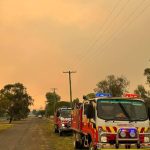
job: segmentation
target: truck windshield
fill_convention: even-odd
[[[61,110],[61,117],[66,118],[71,118],[71,110],[67,109],[69,110]]]
[[[146,107],[144,102],[136,100],[132,100],[118,99],[102,99],[97,101],[97,114],[99,118],[106,120],[123,121],[144,121],[148,119],[148,117]]]

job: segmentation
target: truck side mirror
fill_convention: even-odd
[[[94,112],[94,108],[92,104],[90,104],[87,106],[87,110],[86,114],[88,119],[89,119],[93,118],[95,113]]]
[[[148,107],[148,115],[150,121],[150,107]]]
[[[87,100],[87,98],[84,94],[83,99],[86,100]]]

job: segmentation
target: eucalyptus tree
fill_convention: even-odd
[[[124,92],[127,92],[127,88],[129,84],[129,82],[126,78],[126,77],[123,76],[119,77],[115,77],[115,75],[110,75],[106,77],[107,78],[97,83],[97,88],[95,88],[95,92],[110,93],[111,95],[116,97],[117,96],[122,96]]]
[[[26,118],[29,112],[30,112],[29,107],[31,105],[32,105],[34,100],[32,98],[27,92],[27,90],[22,83],[16,83],[14,84],[9,84],[5,85],[3,89],[0,90],[0,95],[1,103],[2,101],[4,106],[5,104],[5,112],[9,115],[10,119],[9,123],[10,122],[11,123],[13,119],[19,119]]]

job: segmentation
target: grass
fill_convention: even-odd
[[[0,132],[1,132],[7,129],[12,127],[14,125],[2,122],[0,122]]]
[[[73,147],[73,136],[69,135],[70,134],[64,135],[60,137],[58,134],[54,133],[53,125],[53,121],[51,120],[49,121],[48,122],[48,123],[43,126],[44,129],[47,133],[47,135],[51,144],[52,144],[51,147],[53,150],[64,150],[62,149],[67,150],[74,150]]]

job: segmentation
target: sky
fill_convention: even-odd
[[[150,0],[64,0],[0,0],[0,84],[0,88],[7,84],[19,82],[23,83],[29,94],[35,99],[33,108],[39,109],[44,107],[46,101],[45,96],[46,92],[52,92],[52,88],[57,88],[56,92],[60,95],[62,100],[69,101],[69,87],[68,74],[64,74],[63,71],[76,71],[76,73],[72,74],[72,82],[73,98],[78,98],[82,99],[82,96],[91,92],[92,92],[98,82],[106,78],[106,76],[113,74],[116,76],[124,76],[131,82],[128,88],[129,92],[133,92],[136,88],[138,84],[142,84],[149,89],[146,85],[146,79],[143,74],[145,68],[150,67]]]

